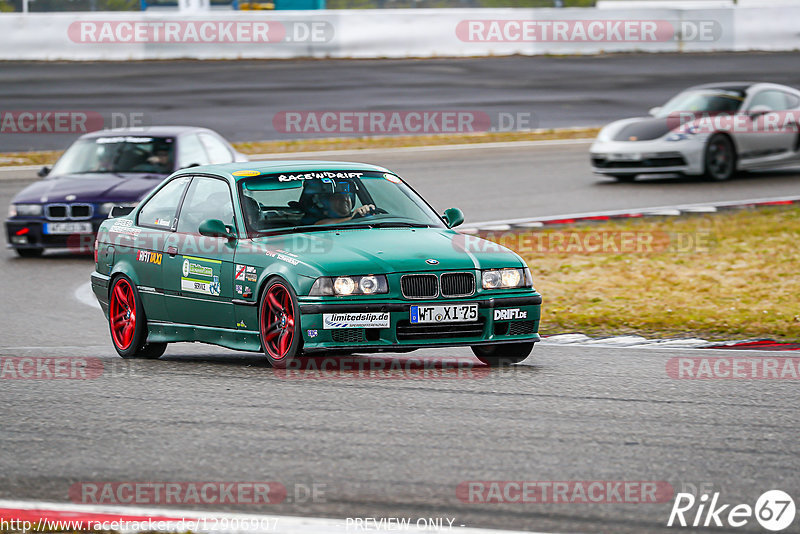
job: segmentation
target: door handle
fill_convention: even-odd
[[[178,249],[175,247],[171,246],[169,247],[168,247],[166,251],[169,256],[171,257],[175,257],[178,252]]]

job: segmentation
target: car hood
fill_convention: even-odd
[[[314,232],[258,238],[253,240],[253,253],[262,256],[262,264],[270,263],[274,257],[279,261],[305,266],[304,273],[310,276],[415,272],[452,270],[471,270],[484,268],[521,267],[525,264],[515,253],[503,247],[476,237],[463,235],[452,230],[431,228],[380,228]]]
[[[65,202],[68,195],[74,195],[75,199],[70,202],[104,202],[109,201],[124,202],[137,201],[161,182],[167,175],[134,173],[122,174],[105,174],[85,174],[67,175],[44,179],[29,185],[15,196],[13,202],[18,203],[42,203]]]
[[[614,132],[611,138],[615,141],[647,141],[661,138],[678,125],[666,117],[640,117],[625,120],[614,123]]]

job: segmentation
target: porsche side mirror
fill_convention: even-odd
[[[764,115],[773,111],[769,106],[763,105],[757,105],[752,108],[748,111],[748,115],[752,118],[755,118]]]
[[[443,217],[448,227],[451,228],[458,226],[464,222],[464,217],[463,213],[460,209],[456,208],[449,208],[444,212]]]
[[[38,176],[42,178],[46,177],[50,172],[51,168],[47,166],[43,166],[37,173]]]
[[[199,225],[199,233],[204,236],[209,237],[223,237],[229,239],[235,239],[236,235],[226,227],[222,221],[217,219],[208,219]]]
[[[663,109],[662,108],[661,106],[657,106],[652,108],[648,111],[649,115],[653,116],[657,116],[659,112]]]

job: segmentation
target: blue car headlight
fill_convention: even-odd
[[[9,217],[22,216],[40,216],[43,212],[43,208],[41,204],[13,204],[9,206]]]

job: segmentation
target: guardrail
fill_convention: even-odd
[[[211,12],[195,15],[144,12],[29,14],[0,14],[0,60],[103,60],[283,58],[354,58],[568,54],[593,54],[605,52],[692,52],[762,50],[793,50],[800,47],[795,21],[800,19],[800,6],[710,9],[608,9],[578,8],[550,9],[442,9],[285,11],[277,12]]]

